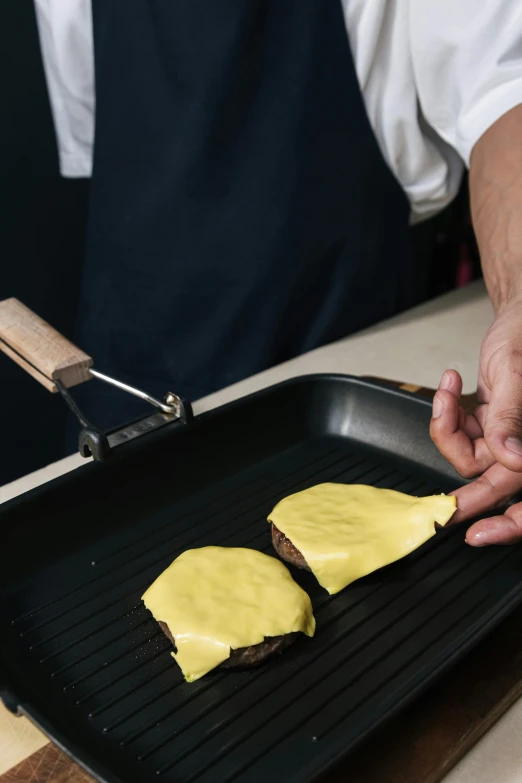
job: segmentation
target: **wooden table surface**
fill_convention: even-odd
[[[378,732],[324,779],[324,783],[437,783],[513,703],[522,694],[522,609],[510,617],[490,636],[402,714]],[[0,783],[92,783],[92,778],[55,746],[24,717],[14,717],[0,704]],[[410,385],[394,384],[419,394],[432,395],[432,391]],[[468,408],[474,404],[474,396],[467,396],[466,401]]]

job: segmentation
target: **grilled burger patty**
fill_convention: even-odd
[[[294,642],[299,634],[296,632],[280,636],[270,637],[266,637],[263,642],[253,645],[232,650],[229,658],[221,664],[219,668],[252,668],[273,657],[282,652]],[[175,640],[171,633],[167,624],[159,620],[159,625],[162,631],[176,648]]]
[[[272,545],[279,556],[284,560],[297,567],[310,571],[311,570],[302,554],[288,538],[272,523]]]

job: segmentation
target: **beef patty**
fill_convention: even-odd
[[[279,556],[284,560],[297,567],[310,571],[311,570],[302,554],[288,538],[272,523],[272,545]]]
[[[264,641],[257,644],[232,650],[229,658],[221,664],[219,668],[252,668],[259,665],[268,659],[273,657],[282,652],[293,643],[298,635],[298,631],[284,635],[272,637],[265,637]],[[176,649],[176,644],[174,639],[167,624],[159,620],[159,625],[161,629]]]

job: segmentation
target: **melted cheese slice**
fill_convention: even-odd
[[[185,551],[163,572],[141,598],[156,620],[166,623],[176,643],[177,651],[173,655],[188,682],[195,681],[229,658],[231,650],[264,642],[265,638],[301,631],[310,637],[314,635],[315,625],[310,598],[292,578],[288,570],[279,560],[254,550],[243,548],[206,547]]]
[[[330,594],[335,594],[354,581],[411,553],[435,534],[435,522],[443,526],[450,520],[456,508],[456,497],[441,495],[418,498],[398,492],[364,485],[349,485],[325,483],[284,498],[274,509],[268,519],[299,549],[319,582]]]

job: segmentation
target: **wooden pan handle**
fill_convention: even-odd
[[[15,298],[0,301],[0,349],[49,390],[53,392],[58,391],[54,381],[58,380],[66,387],[71,387],[91,379],[89,368],[94,364],[90,357],[71,343],[58,332]]]

